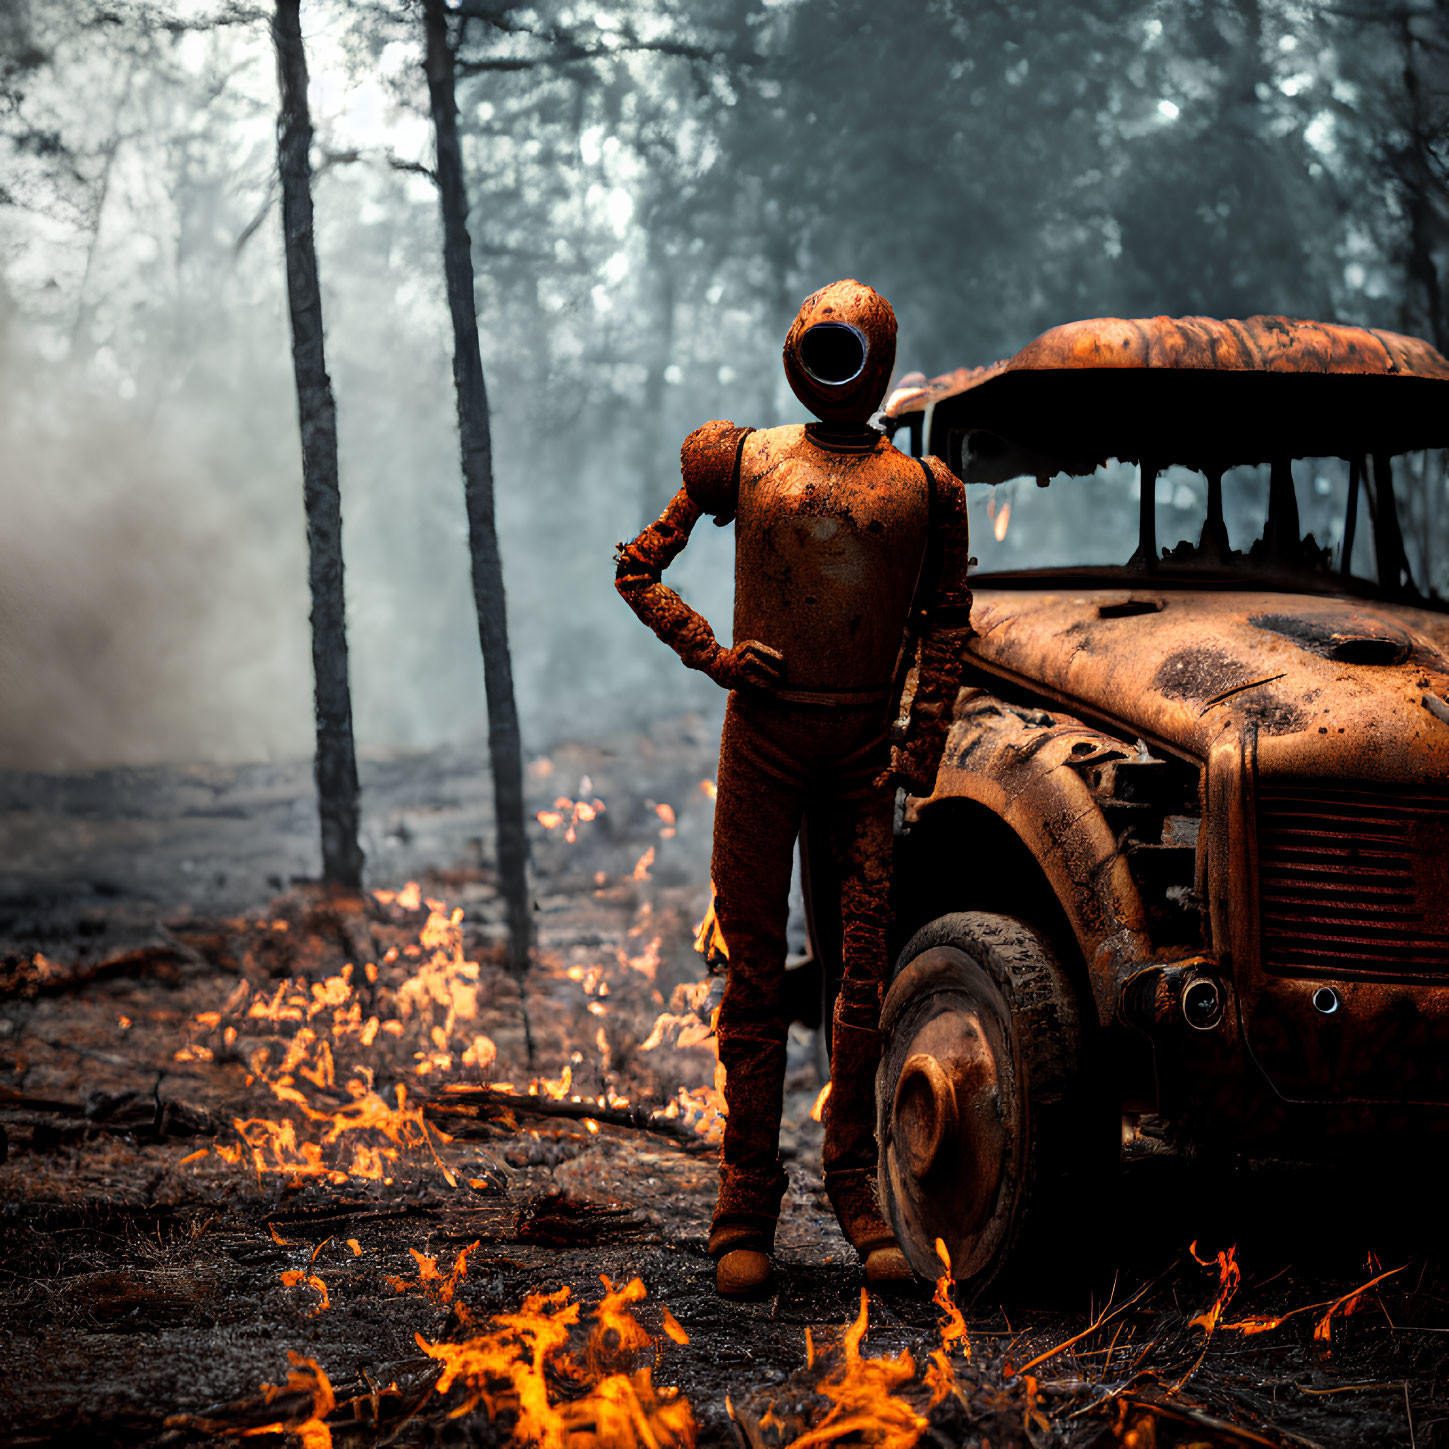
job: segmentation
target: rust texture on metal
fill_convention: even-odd
[[[1000,818],[1026,846],[1064,910],[1103,1025],[1125,1020],[1158,1033],[1169,1020],[1189,1052],[1218,1052],[1214,1071],[1227,1074],[1235,1051],[1278,1099],[1327,1104],[1449,1102],[1449,823],[1449,617],[1408,606],[1257,591],[980,590],[968,658],[975,686],[963,691],[934,794],[911,807],[922,824],[954,799],[974,800]],[[1179,1009],[1188,983],[1208,977],[1225,1007],[1199,1042]],[[1153,763],[1201,787],[1148,811]],[[997,693],[1040,700],[1040,707],[1007,704]],[[1167,1084],[1186,1058],[1159,1065]]]
[[[659,518],[630,543],[621,544],[617,556],[616,588],[633,610],[667,645],[674,649],[685,665],[718,679],[722,657],[726,651],[719,645],[707,621],[685,603],[676,592],[660,582],[661,573],[683,549],[702,511],[682,487]]]
[[[789,330],[783,346],[783,364],[789,386],[804,406],[826,426],[848,432],[862,430],[881,403],[895,363],[896,319],[890,304],[873,289],[855,280],[844,280],[826,286],[806,299]]]
[[[1269,318],[1096,320],[1053,329],[1006,362],[898,385],[887,415],[910,428],[913,445],[944,453],[967,483],[1092,472],[1110,456],[1141,464],[1139,552],[1129,567],[1025,570],[978,581],[964,680],[934,787],[907,803],[894,901],[912,936],[882,1010],[888,1040],[878,1093],[881,1193],[892,1229],[919,1270],[940,1235],[963,1281],[999,1267],[1011,1224],[1031,1222],[1014,1153],[1037,1113],[1029,1055],[1045,1033],[1012,994],[1013,973],[982,972],[992,947],[964,924],[989,912],[1040,932],[1042,962],[1057,964],[1095,1042],[1067,1095],[1101,1099],[1147,1140],[1262,1154],[1338,1157],[1361,1150],[1368,1135],[1449,1130],[1449,611],[1415,591],[1392,493],[1391,456],[1449,444],[1449,363],[1423,341],[1393,334]],[[1291,459],[1302,456],[1347,458],[1351,518],[1368,491],[1379,582],[1375,591],[1330,569],[1330,553],[1302,534]],[[1201,538],[1157,554],[1153,479],[1174,463],[1206,474],[1209,504]],[[1270,465],[1263,538],[1235,553],[1224,522],[1223,473],[1238,464]]]
[[[1449,380],[1449,360],[1425,341],[1405,334],[1261,314],[1241,320],[1201,317],[1129,319],[1110,317],[1083,320],[1051,328],[1010,358],[983,366],[959,368],[908,388],[898,388],[888,414],[898,418],[972,389],[1007,371],[1097,368],[1171,368],[1216,371],[1273,371],[1397,376]]]
[[[1019,1122],[1022,1107],[1013,1059],[1011,1010],[998,984],[959,951],[939,947],[917,958],[892,988],[883,1019],[891,1036],[891,1055],[902,1057],[897,1070],[883,1072],[881,1085],[891,1096],[879,1106],[886,1184],[900,1242],[919,1273],[928,1274],[937,1238],[946,1242],[955,1276],[967,1283],[1000,1247],[1001,1217],[992,1222],[999,1197],[1015,1197],[1024,1167]]]
[[[981,590],[973,615],[978,637],[969,645],[972,659],[998,678],[1021,682],[1108,720],[1130,737],[1142,736],[1186,757],[1203,760],[1226,728],[1253,725],[1260,734],[1344,777],[1416,778],[1431,761],[1436,773],[1449,767],[1449,732],[1428,733],[1421,695],[1449,688],[1449,616],[1395,604],[1251,590],[1142,589],[1134,596],[1159,606],[1123,615],[1112,606],[1124,598],[1123,590],[1002,590]]]
[[[779,652],[786,661],[781,686],[792,691],[876,693],[884,706],[926,542],[930,498],[924,468],[875,435],[870,451],[851,455],[826,450],[799,425],[760,431],[746,440],[737,499],[734,638],[755,639]]]
[[[721,1192],[710,1251],[771,1244],[784,1181],[777,1143],[788,1022],[781,1003],[793,842],[808,811],[813,842],[823,842],[841,879],[844,945],[823,1153],[827,1190],[848,1237],[862,1251],[889,1238],[875,1201],[874,1076],[880,1048],[878,1013],[886,965],[893,785],[928,790],[944,740],[971,623],[965,497],[961,483],[938,461],[908,459],[866,424],[881,400],[894,360],[895,318],[886,300],[857,281],[835,283],[806,300],[785,341],[785,367],[791,386],[821,422],[756,431],[714,422],[690,435],[681,454],[684,486],[659,521],[620,550],[618,588],[634,610],[682,659],[732,691],[722,741],[712,865],[718,917],[729,950],[729,977],[717,1029],[729,1111],[722,1153]],[[734,644],[729,650],[659,577],[705,512],[736,527]],[[904,737],[890,745],[901,652],[918,647],[919,679]]]
[[[1109,1022],[1115,1014],[1123,965],[1149,960],[1153,953],[1146,910],[1114,827],[1097,800],[1087,770],[1111,762],[1128,761],[1134,752],[1119,740],[1067,714],[1008,705],[984,688],[963,688],[932,796],[911,803],[911,819],[928,820],[932,807],[958,798],[976,801],[1004,822],[1046,871],[1052,890],[1062,902],[1079,949],[1088,967],[1099,1017]]]
[[[1075,1115],[1081,1048],[1080,1008],[1043,935],[1022,922],[987,911],[949,915],[927,928],[905,948],[911,959],[892,984],[881,1013],[890,1043],[877,1094],[882,1197],[901,1245],[918,1274],[930,1275],[939,1238],[948,1248],[953,1274],[969,1293],[995,1268],[1017,1226],[1017,1208],[1036,1188],[1047,1193],[1055,1183],[1033,1183],[1031,1139],[1053,1134],[1065,1113]]]
[[[1207,318],[1090,319],[1050,329],[1008,360],[953,372],[894,393],[889,416],[902,421],[930,412],[932,436],[926,444],[950,459],[965,444],[964,478],[994,483],[1019,475],[1088,474],[1105,458],[1184,464],[1211,472],[1240,464],[1306,456],[1354,457],[1375,452],[1394,453],[1449,444],[1449,361],[1421,339],[1390,332],[1272,316],[1236,320]]]
[[[1006,365],[1007,370],[1116,367],[1412,376],[1449,380],[1449,362],[1423,340],[1391,332],[1262,314],[1240,320],[1199,317],[1134,319],[1100,318],[1066,324],[1049,330],[1015,355]]]

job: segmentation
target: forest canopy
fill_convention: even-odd
[[[460,0],[459,109],[520,706],[530,740],[713,698],[640,633],[612,595],[612,550],[673,492],[681,437],[709,416],[765,426],[800,416],[779,369],[779,342],[803,295],[832,278],[858,275],[891,298],[900,319],[899,369],[933,373],[1010,354],[1049,325],[1089,315],[1282,313],[1399,329],[1449,346],[1449,4],[1444,0],[933,0],[901,10],[855,0],[676,0],[516,5]],[[305,754],[309,730],[306,575],[275,174],[276,77],[265,7],[166,0],[0,0],[0,368],[9,401],[1,422],[0,763],[44,766]],[[424,746],[479,736],[483,718],[457,452],[421,24],[415,5],[314,0],[301,8],[311,76],[318,253],[339,425],[355,711],[362,746]],[[676,567],[685,591],[728,633],[729,538],[710,530]]]

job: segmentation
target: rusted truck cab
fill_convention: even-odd
[[[1101,319],[1054,329],[1008,362],[897,390],[888,420],[973,483],[1089,477],[1104,458],[1139,465],[1140,517],[1123,520],[1123,565],[1016,569],[977,577],[973,641],[944,759],[931,795],[906,802],[897,860],[897,920],[905,942],[883,1012],[887,1045],[878,1085],[882,1201],[917,1271],[930,1273],[941,1237],[963,1283],[984,1287],[1061,1204],[1092,1185],[1143,1133],[1166,1148],[1312,1157],[1348,1151],[1391,1129],[1449,1127],[1449,615],[1409,570],[1392,482],[1395,455],[1449,445],[1449,363],[1424,343],[1390,334],[1263,317],[1242,321]],[[1344,459],[1348,514],[1335,549],[1301,533],[1293,459]],[[1207,484],[1200,532],[1165,549],[1158,537],[1156,479],[1171,465],[1198,470]],[[1224,473],[1257,465],[1268,474],[1260,534],[1229,539],[1221,502]],[[1351,572],[1358,529],[1358,555],[1371,554],[1375,579]]]

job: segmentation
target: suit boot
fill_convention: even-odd
[[[837,1015],[831,1060],[832,1086],[824,1111],[823,1173],[826,1190],[844,1234],[864,1260],[874,1249],[894,1245],[894,1237],[880,1211],[876,1192],[875,1077],[881,1054],[881,1032],[840,1021]]]

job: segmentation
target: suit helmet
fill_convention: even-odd
[[[868,286],[855,280],[841,280],[807,297],[787,335],[783,351],[784,368],[794,394],[817,418],[833,428],[862,430],[880,405],[894,367],[897,320],[888,301]]]

